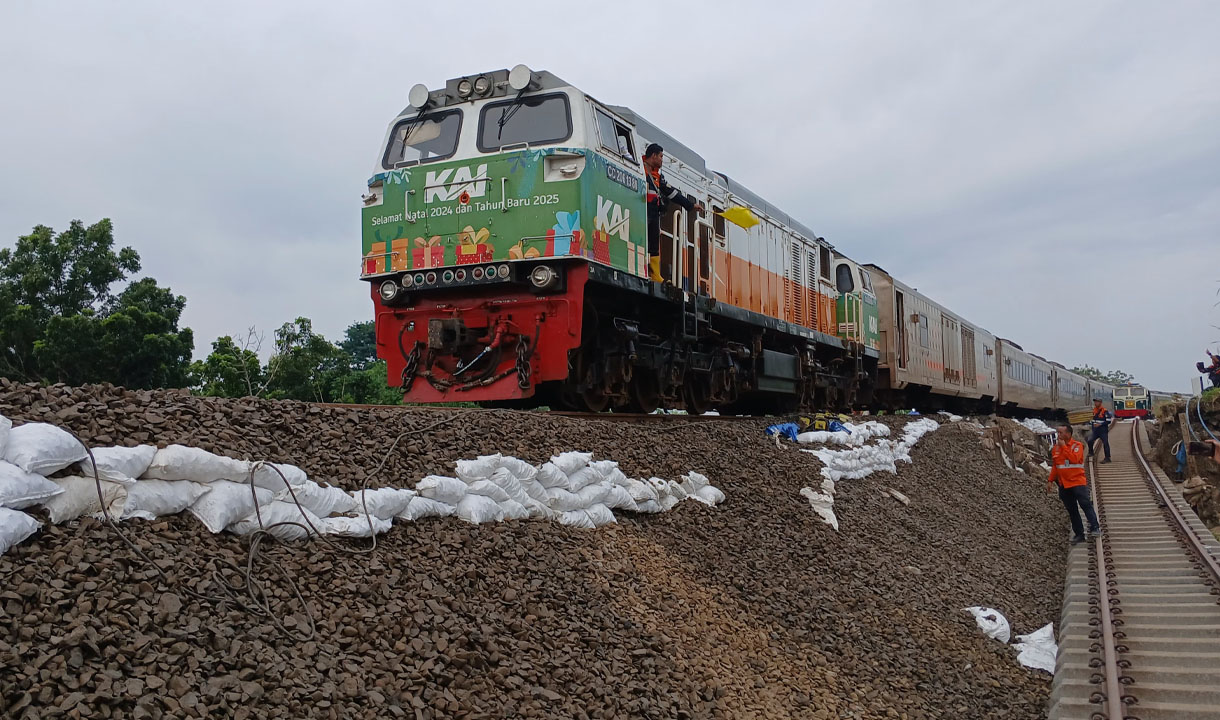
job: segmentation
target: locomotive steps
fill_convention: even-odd
[[[820,522],[799,490],[819,482],[820,461],[761,435],[767,421],[613,424],[601,420],[479,411],[405,442],[372,485],[409,485],[430,472],[451,472],[450,460],[501,451],[536,463],[559,451],[581,449],[618,461],[632,477],[704,472],[729,498],[714,509],[687,502],[658,517],[621,516],[618,524],[588,531],[529,521],[473,526],[450,518],[395,525],[371,556],[271,545],[261,557],[293,575],[318,624],[316,640],[297,644],[278,634],[265,618],[195,600],[184,590],[208,579],[188,572],[219,561],[245,564],[246,548],[238,537],[208,534],[190,517],[123,524],[132,541],[180,585],[167,585],[105,526],[87,519],[45,529],[0,558],[0,715],[31,718],[86,709],[94,717],[486,717],[892,717],[1039,717],[1045,706],[1050,678],[1018,666],[1012,649],[985,638],[961,608],[981,603],[1002,609],[1020,633],[1056,618],[1066,554],[1063,509],[1036,481],[983,448],[977,427],[951,422],[920,440],[899,472],[840,482],[835,502],[839,532]],[[54,422],[97,444],[183,443],[226,454],[300,464],[313,478],[356,489],[401,429],[432,424],[448,410],[322,408],[301,403],[197,398],[177,392],[135,392],[112,388],[37,388],[0,381],[0,413],[23,420]],[[277,608],[293,601],[269,569],[263,577]],[[907,506],[883,491],[889,487],[910,499]],[[881,418],[895,428],[903,418]]]

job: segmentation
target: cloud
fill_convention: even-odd
[[[196,330],[197,352],[205,353],[212,338],[256,325],[266,331],[303,314],[330,338],[372,313],[367,287],[357,279],[359,200],[387,126],[417,81],[436,87],[449,77],[523,62],[552,71],[602,100],[631,107],[862,262],[875,262],[965,316],[1049,358],[1129,371],[1155,388],[1184,389],[1206,342],[1220,340],[1214,232],[1220,224],[1220,47],[1220,10],[1210,3],[772,3],[751,6],[636,3],[590,6],[543,1],[468,7],[421,3],[129,4],[75,3],[5,5],[0,16],[0,93],[7,105],[0,122],[0,244],[34,226],[113,217],[120,242],[140,250],[146,272],[189,298],[185,321]]]

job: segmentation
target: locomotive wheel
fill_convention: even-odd
[[[637,370],[633,377],[629,387],[630,401],[627,408],[632,412],[651,414],[660,406],[661,397],[658,379],[655,374],[647,370]]]
[[[705,382],[701,379],[694,378],[688,375],[683,387],[683,394],[686,410],[691,415],[702,415],[710,409],[710,402]]]
[[[601,389],[586,389],[579,394],[584,407],[588,412],[599,413],[605,411],[609,404],[609,398]]]

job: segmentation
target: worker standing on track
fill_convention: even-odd
[[[1071,424],[1058,427],[1058,440],[1052,451],[1053,467],[1048,477],[1047,488],[1049,492],[1052,483],[1057,483],[1059,487],[1058,494],[1068,513],[1074,534],[1071,543],[1077,544],[1085,541],[1084,529],[1079,510],[1083,509],[1089,525],[1089,533],[1095,537],[1100,537],[1102,533],[1089,493],[1087,476],[1084,465],[1085,459],[1085,449],[1083,443],[1074,438]]]
[[[1104,458],[1101,463],[1111,463],[1111,452],[1108,437],[1108,432],[1113,421],[1113,413],[1105,408],[1102,399],[1094,399],[1093,415],[1091,423],[1092,429],[1088,442],[1088,456],[1093,457],[1096,440],[1101,439],[1104,449]]]
[[[704,214],[704,207],[699,201],[669,185],[660,172],[663,162],[663,147],[656,143],[651,143],[646,147],[643,159],[643,163],[647,180],[647,213],[649,269],[650,279],[660,283],[663,279],[660,270],[660,255],[659,240],[661,219],[669,203],[674,202],[686,209]]]

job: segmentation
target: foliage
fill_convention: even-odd
[[[1087,378],[1114,385],[1135,384],[1135,378],[1130,374],[1120,370],[1105,372],[1088,365],[1071,368],[1071,371]]]
[[[133,388],[176,387],[186,385],[193,342],[191,329],[177,327],[186,301],[149,278],[137,279],[116,296],[112,287],[140,269],[139,255],[129,246],[115,251],[112,223],[105,219],[86,228],[80,221],[73,221],[67,230],[57,234],[48,226],[36,226],[30,235],[19,237],[15,248],[0,250],[0,375],[16,379],[79,384],[105,381]]]
[[[212,345],[212,351],[207,358],[192,365],[193,387],[202,394],[226,397],[256,396],[317,402],[333,402],[371,404],[401,404],[401,391],[386,384],[386,364],[376,359],[373,322],[358,322],[349,326],[342,341],[337,346],[315,331],[309,318],[300,317],[283,325],[274,333],[274,351],[265,366],[259,365],[259,355],[264,339],[252,327],[240,342],[229,336],[218,338]]]

